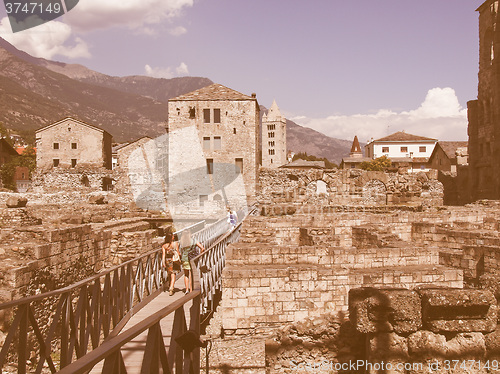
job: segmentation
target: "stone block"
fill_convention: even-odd
[[[368,346],[368,362],[375,362],[381,359],[384,360],[408,361],[409,356],[408,353],[408,339],[393,332],[387,333],[379,333],[374,335],[369,339]]]
[[[433,359],[445,357],[446,353],[446,336],[438,334],[425,330],[421,330],[411,334],[408,338],[408,345],[409,353],[413,359],[423,360],[428,359]]]
[[[497,320],[497,305],[496,300],[491,292],[483,290],[447,289],[428,289],[419,291],[422,301],[422,311],[424,326],[428,329],[434,332],[491,332],[496,328]]]
[[[349,291],[349,311],[351,320],[356,327],[357,331],[363,333],[386,332],[408,333],[417,331],[421,327],[422,323],[420,303],[420,299],[417,292],[403,289],[385,289],[363,288],[356,288]]]
[[[457,335],[447,342],[446,347],[446,356],[451,359],[458,359],[462,360],[469,359],[481,359],[485,357],[486,349],[485,339],[483,334],[479,332],[474,332],[470,333],[462,333]]]
[[[12,196],[7,199],[6,204],[8,208],[22,208],[26,207],[28,201],[27,198],[18,196]]]

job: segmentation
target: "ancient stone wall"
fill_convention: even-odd
[[[446,214],[403,212],[394,212],[388,215],[372,214],[355,215],[351,213],[312,215],[299,214],[281,217],[251,217],[244,222],[239,243],[234,244],[228,249],[226,265],[223,277],[223,296],[222,301],[223,329],[232,332],[243,333],[265,326],[276,326],[281,323],[298,321],[307,317],[330,313],[347,312],[347,294],[350,289],[368,286],[406,287],[411,288],[423,285],[437,285],[453,287],[463,287],[462,268],[456,269],[439,264],[439,249],[431,245],[416,245],[412,241],[412,223],[419,219],[446,221]]]
[[[303,203],[326,205],[351,205],[374,206],[386,205],[439,206],[443,204],[443,185],[438,181],[436,172],[409,174],[363,171],[357,169],[337,170],[327,170],[261,169],[259,180],[260,186],[259,201],[264,204],[293,202],[294,204]],[[326,185],[326,193],[323,192]]]
[[[282,327],[273,339],[266,341],[266,366],[269,371],[285,373],[300,372],[359,373],[397,373],[414,374],[431,373],[444,374],[473,373],[489,373],[500,369],[498,342],[499,333],[497,328],[498,310],[497,301],[491,292],[483,290],[438,289],[434,288],[420,290],[359,288],[349,291],[349,318],[343,315],[327,315],[308,319]]]
[[[29,229],[37,239],[33,238],[33,243],[24,243],[33,259],[20,267],[12,268],[8,273],[9,285],[12,290],[12,297],[25,294],[31,278],[35,272],[42,269],[49,270],[52,275],[57,278],[71,277],[77,263],[84,262],[86,267],[92,269],[92,274],[100,270],[109,256],[111,237],[110,231],[92,229],[90,224],[64,228],[50,229],[33,227]]]
[[[83,192],[102,191],[107,191],[113,188],[112,182],[118,179],[118,174],[110,170],[103,168],[98,168],[79,167],[72,169],[66,169],[56,168],[48,170],[37,170],[32,177],[32,183],[29,191],[36,193],[49,193],[61,191],[79,191]]]

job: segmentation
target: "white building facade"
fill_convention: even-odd
[[[426,171],[430,170],[428,163],[429,158],[431,155],[438,140],[431,138],[409,134],[405,132],[397,132],[388,136],[375,140],[369,141],[365,148],[365,156],[374,159],[385,156],[391,160],[396,166],[404,164],[408,164],[408,172],[422,171]]]

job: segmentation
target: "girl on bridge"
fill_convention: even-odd
[[[195,257],[200,253],[204,251],[203,245],[198,241],[191,239],[191,231],[187,230],[182,233],[180,242],[180,246],[181,262],[184,273],[185,291],[185,295],[192,291],[192,274],[190,260]]]
[[[167,278],[169,281],[169,295],[172,296],[174,292],[174,287],[176,276],[174,270],[180,270],[180,259],[179,242],[175,240],[175,235],[171,229],[166,233],[164,242],[162,246],[162,262],[168,273]]]

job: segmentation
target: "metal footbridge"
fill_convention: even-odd
[[[185,296],[181,291],[170,297],[166,291],[167,273],[162,267],[160,248],[67,287],[42,294],[0,304],[0,313],[11,312],[13,317],[4,343],[0,351],[0,367],[3,373],[68,373],[200,373],[200,342],[199,338],[201,321],[213,312],[220,294],[226,249],[229,244],[238,240],[242,222],[250,212],[238,211],[238,225],[232,227],[225,218],[193,234],[193,238],[202,243],[206,250],[191,261],[193,272],[193,291]],[[178,283],[183,281],[178,273]]]

